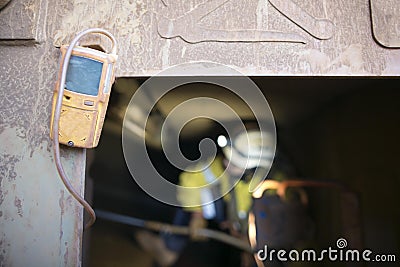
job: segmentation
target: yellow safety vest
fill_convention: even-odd
[[[252,204],[252,199],[251,194],[249,191],[249,183],[240,180],[233,189],[236,199],[236,205],[238,214],[247,214]],[[220,188],[221,192],[227,192],[223,197],[224,201],[229,201],[231,197],[228,193],[230,184],[229,182],[229,178],[226,174],[222,175],[224,171],[221,157],[217,157],[210,165],[207,171],[211,172],[214,175],[215,179],[219,179]],[[186,187],[193,187],[195,188],[203,186],[209,183],[205,175],[204,171],[197,171],[195,172],[188,171],[181,173],[179,179],[179,185]],[[202,211],[202,206],[189,206],[189,203],[202,203],[201,198],[201,190],[190,192],[178,189],[177,196],[179,202],[184,206],[187,211]],[[191,168],[192,170],[201,169],[199,165],[194,168]]]

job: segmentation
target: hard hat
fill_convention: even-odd
[[[272,134],[268,132],[256,130],[247,130],[249,131],[242,132],[232,138],[232,140],[227,140],[226,145],[222,149],[225,157],[236,166],[245,169],[250,169],[258,167],[262,167],[267,169],[271,166],[273,157],[274,149],[274,138]],[[224,143],[223,141],[218,143]]]

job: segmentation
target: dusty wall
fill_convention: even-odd
[[[149,76],[169,66],[191,61],[207,60],[233,66],[247,75],[398,75],[400,71],[397,63],[400,58],[399,42],[400,30],[400,5],[397,0],[384,1],[380,0],[334,1],[304,0],[208,0],[170,1],[152,0],[122,1],[112,2],[104,0],[96,1],[96,5],[91,5],[91,1],[73,0],[64,5],[64,12],[58,12],[60,23],[52,36],[55,46],[68,42],[77,31],[94,26],[104,27],[115,33],[120,45],[120,59],[118,71],[119,76]]]
[[[48,39],[47,19],[52,19],[48,14],[48,8],[46,1],[11,1],[0,13],[1,26],[0,57],[0,225],[0,266],[38,266],[80,266],[81,257],[82,209],[64,188],[54,165],[52,150],[49,138],[49,124],[51,100],[57,69],[59,53]],[[83,191],[85,156],[84,150],[72,150],[62,152],[62,161],[76,189],[81,192]]]
[[[77,32],[92,27],[102,27],[114,33],[120,45],[117,76],[148,76],[169,66],[189,61],[208,60],[232,66],[248,75],[400,75],[398,48],[399,3],[394,0],[390,0],[389,9],[381,8],[384,1],[371,0],[345,1],[321,1],[241,0],[180,1],[126,0],[121,1],[91,0],[48,1],[44,0],[13,0],[0,10],[0,194],[0,262],[2,266],[80,266],[81,226],[82,209],[65,190],[54,167],[49,136],[50,103],[57,70],[59,53],[56,46],[69,42]],[[83,191],[84,169],[84,150],[63,150],[63,161],[77,189]],[[380,13],[386,20],[374,15]]]

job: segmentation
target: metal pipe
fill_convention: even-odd
[[[96,213],[99,218],[115,222],[121,223],[132,226],[140,227],[155,231],[160,232],[170,233],[180,235],[190,235],[190,231],[188,226],[178,226],[154,221],[150,221],[136,218],[111,212],[96,209]],[[205,228],[200,228],[202,229],[198,229],[197,235],[219,241],[253,254],[254,251],[248,243],[238,238],[229,235],[222,232]]]

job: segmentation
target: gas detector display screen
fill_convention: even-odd
[[[102,72],[103,64],[102,62],[92,59],[84,57],[78,56],[71,56],[66,77],[66,83],[65,88],[70,91],[74,92],[88,95],[97,96],[99,88],[100,80]]]

